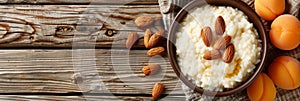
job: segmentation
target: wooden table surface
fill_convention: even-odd
[[[177,78],[171,67],[167,57],[148,57],[146,54],[147,50],[144,48],[142,39],[140,39],[137,45],[131,50],[126,49],[124,44],[129,33],[133,31],[138,32],[139,36],[143,36],[144,30],[137,28],[134,23],[134,19],[139,16],[144,15],[155,17],[155,26],[151,29],[154,31],[163,28],[162,18],[157,1],[158,0],[0,0],[0,84],[0,100],[58,100],[58,101],[71,100],[152,100],[151,95],[152,87],[156,82],[160,82],[166,85],[166,90],[161,100],[185,100],[184,94],[181,88],[181,84]],[[150,63],[160,63],[164,71],[157,75],[146,77],[141,71],[142,67]]]

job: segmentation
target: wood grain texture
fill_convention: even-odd
[[[44,95],[40,96],[36,95],[0,95],[0,99],[2,100],[9,101],[29,101],[27,100],[34,101],[54,101],[52,100],[59,101],[100,101],[98,100],[105,101],[142,101],[149,101],[153,99],[149,96],[104,96],[106,95],[101,96],[97,95],[91,96],[92,95],[82,96],[60,96],[48,95],[50,96]],[[177,96],[169,95],[167,96],[162,97],[164,98],[159,99],[159,101],[182,101],[184,100],[184,96]]]
[[[149,27],[153,32],[163,28],[162,20],[158,5],[133,5],[129,6],[117,5],[0,5],[0,24],[4,26],[0,26],[0,47],[30,47],[28,48],[37,47],[51,47],[68,48],[72,47],[72,43],[77,42],[79,46],[92,45],[98,47],[109,47],[113,44],[116,46],[123,46],[128,34],[133,31],[138,32],[139,36],[143,37],[144,29],[137,28],[134,22],[135,18],[142,15],[154,17],[155,21],[153,25]],[[137,45],[143,46],[142,39],[140,44]]]
[[[110,50],[106,49],[75,49],[73,50],[0,50],[0,92],[3,93],[70,93],[78,92],[97,93],[129,94],[151,94],[152,88],[155,82],[160,82],[166,85],[166,90],[165,94],[183,94],[179,81],[169,63],[169,60],[165,57],[148,57],[146,54],[146,50],[140,50],[114,49]],[[150,63],[156,63],[161,65],[162,70],[159,74],[145,77],[141,70],[143,66],[144,66]],[[83,81],[76,84],[74,82],[74,74],[79,74]]]
[[[112,4],[116,5],[117,4],[157,4],[157,0],[0,0],[0,4]]]

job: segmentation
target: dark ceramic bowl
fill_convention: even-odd
[[[208,4],[218,6],[229,6],[235,8],[237,8],[243,12],[248,16],[248,20],[252,23],[254,24],[254,26],[258,32],[259,33],[259,37],[262,41],[261,46],[262,44],[261,59],[260,57],[261,62],[257,64],[255,69],[254,70],[245,81],[241,83],[237,86],[234,88],[230,89],[226,89],[225,88],[223,92],[215,92],[205,91],[206,96],[207,95],[213,95],[220,96],[227,95],[242,91],[243,90],[249,86],[263,69],[267,51],[266,32],[265,32],[263,24],[259,17],[252,8],[251,8],[246,4],[243,2],[239,0],[194,0],[188,4],[178,13],[169,30],[168,38],[168,42],[167,46],[169,59],[171,60],[171,64],[173,68],[173,69],[182,82],[186,84],[189,88],[193,89],[198,92],[203,94],[204,90],[200,87],[198,87],[188,80],[182,73],[177,61],[176,48],[176,46],[172,43],[176,43],[176,39],[175,35],[180,28],[180,24],[187,15],[189,11],[194,9]]]

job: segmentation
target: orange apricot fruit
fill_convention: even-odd
[[[269,67],[268,69],[268,73],[271,79],[272,79],[276,86],[282,89],[290,90],[298,88],[300,85],[300,62],[296,59],[292,57],[288,56],[280,56],[276,58]]]
[[[247,92],[248,96],[251,101],[273,101],[275,99],[276,93],[276,89],[272,81],[265,73],[260,73],[262,74],[259,74],[255,81],[247,88]]]
[[[255,0],[254,3],[255,10],[258,15],[264,19],[269,21],[273,20],[278,16],[284,13],[285,7],[285,0]]]
[[[287,14],[280,16],[273,21],[271,25],[271,29],[269,35],[270,35],[270,39],[273,45],[278,48],[282,50],[291,50],[297,48],[300,43],[300,21],[294,16]]]

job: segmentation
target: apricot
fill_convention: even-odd
[[[296,17],[291,15],[286,14],[280,16],[273,21],[271,25],[271,29],[269,35],[270,35],[270,39],[273,45],[280,49],[285,50],[291,50],[297,48],[300,43],[300,22]]]
[[[247,88],[247,92],[248,96],[251,101],[273,101],[275,99],[276,93],[276,89],[272,81],[265,73],[260,73],[262,74],[259,74],[255,81]]]
[[[282,14],[283,14],[283,13],[285,9],[285,0],[255,0],[254,3],[255,10],[258,15],[264,19],[269,21],[273,20],[278,16]]]
[[[299,61],[292,57],[286,56],[280,56],[275,59],[269,67],[268,69],[268,73],[271,79],[272,79],[276,86],[280,88],[289,90],[297,88],[300,86],[300,65]]]

